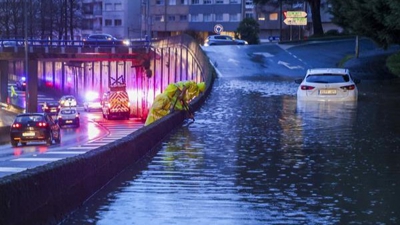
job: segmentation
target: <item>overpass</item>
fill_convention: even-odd
[[[108,90],[108,86],[112,80],[122,76],[127,83],[127,90],[131,103],[131,116],[145,119],[155,96],[165,88],[167,84],[183,80],[205,81],[204,66],[207,60],[203,58],[199,60],[196,55],[200,50],[197,44],[192,41],[188,36],[175,36],[161,40],[155,40],[150,44],[144,41],[133,42],[132,46],[104,46],[92,48],[84,47],[79,41],[71,42],[60,41],[55,42],[32,40],[28,41],[27,47],[18,45],[7,47],[0,45],[0,102],[9,103],[8,88],[8,81],[18,81],[21,77],[26,77],[28,87],[27,92],[26,111],[33,112],[37,110],[37,94],[40,89],[52,90],[62,94],[71,94],[76,96],[79,100],[83,100],[86,91],[96,91],[100,94]]]

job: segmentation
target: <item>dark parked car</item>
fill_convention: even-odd
[[[26,89],[26,84],[27,86],[26,82],[26,78],[24,77],[20,78],[16,83],[16,87],[18,90],[25,91]]]
[[[93,35],[89,35],[87,38],[83,39],[83,46],[88,47],[107,46],[111,47],[114,46],[129,46],[130,44],[129,40],[126,40],[118,39],[109,34],[91,34]]]
[[[47,113],[51,115],[56,115],[59,111],[59,102],[57,101],[47,101],[43,103],[42,107],[42,111]]]
[[[205,41],[204,46],[221,45],[246,45],[249,43],[246,41],[242,40],[233,38],[233,37],[226,35],[212,35],[208,37],[207,38]]]
[[[61,140],[60,129],[59,125],[55,123],[55,122],[49,114],[45,113],[24,113],[17,115],[10,129],[11,146],[17,147],[19,142],[23,146],[30,142],[45,141],[47,145],[51,145],[54,141],[59,144]]]

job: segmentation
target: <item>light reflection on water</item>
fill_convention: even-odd
[[[396,105],[382,98],[374,102],[368,93],[359,99],[358,103],[311,103],[297,102],[294,96],[296,85],[289,81],[270,82],[260,78],[217,80],[210,97],[197,114],[194,124],[186,125],[172,133],[169,139],[165,141],[155,155],[128,169],[97,194],[63,224],[293,224],[398,224],[400,217],[399,189],[400,179],[400,163],[398,114]],[[391,96],[391,101],[400,99]]]

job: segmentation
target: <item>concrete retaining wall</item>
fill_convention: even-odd
[[[14,225],[31,224],[58,224],[65,216],[78,207],[86,200],[128,166],[139,160],[160,144],[163,140],[172,130],[181,125],[185,117],[185,112],[177,111],[147,126],[146,126],[123,138],[114,142],[88,152],[84,154],[58,161],[28,170],[0,179],[0,224]],[[210,93],[213,81],[208,86],[204,95],[192,102],[191,106],[194,111],[198,110],[204,102],[206,98]]]

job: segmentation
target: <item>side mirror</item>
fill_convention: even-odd
[[[303,80],[304,79],[296,79],[294,82],[298,84],[301,84]]]
[[[362,80],[356,78],[354,79],[353,80],[355,84],[359,84],[361,81]]]

